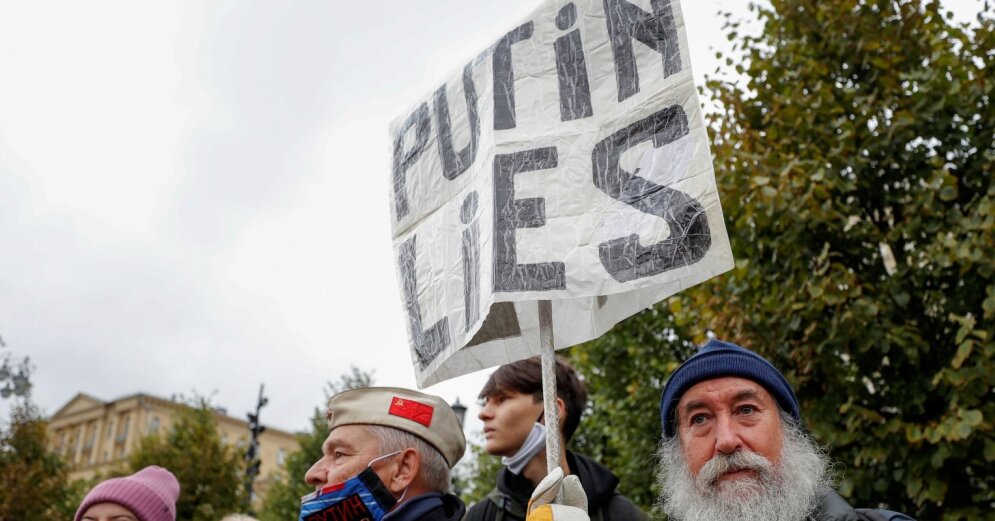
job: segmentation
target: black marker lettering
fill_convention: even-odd
[[[412,237],[400,245],[399,264],[402,277],[402,289],[408,316],[408,323],[417,358],[421,369],[426,367],[450,344],[450,340],[447,317],[442,318],[426,330],[422,330],[422,320],[418,298],[416,268],[416,235]]]
[[[493,54],[493,85],[494,107],[494,130],[511,129],[516,127],[514,76],[511,47],[515,43],[531,38],[533,33],[533,22],[529,21],[506,34],[494,47]]]
[[[603,0],[604,4],[608,31],[612,46],[618,89],[618,99],[620,103],[640,91],[637,66],[631,39],[635,39],[659,52],[663,61],[664,78],[682,70],[681,55],[677,30],[670,0],[651,0],[652,13],[647,12],[626,0]]]
[[[467,330],[479,319],[480,277],[480,265],[479,224],[476,218],[478,207],[478,194],[474,191],[467,195],[461,207],[460,219],[463,224],[469,225],[462,233],[462,246],[464,285],[465,322]]]
[[[589,117],[593,115],[590,88],[580,31],[576,29],[557,39],[554,44],[559,85],[561,121],[567,121]],[[556,25],[561,30],[566,30],[573,26],[577,19],[577,11],[575,3],[571,2],[562,7],[556,18]]]
[[[406,172],[422,153],[428,140],[430,129],[430,117],[427,103],[422,103],[415,112],[408,117],[398,130],[394,138],[393,165],[393,187],[395,203],[396,217],[399,221],[408,214],[409,210],[406,189]],[[414,147],[408,152],[403,151],[404,137],[411,127],[415,127],[416,137]]]
[[[561,262],[551,262],[528,264],[517,264],[516,228],[542,227],[545,223],[544,198],[515,199],[514,174],[556,167],[559,162],[555,146],[505,154],[496,154],[494,160],[494,234],[493,285],[495,291],[538,291],[558,289],[565,289],[565,265]]]
[[[626,172],[619,164],[622,153],[634,146],[650,139],[656,149],[689,134],[687,115],[681,106],[675,105],[657,112],[618,131],[598,143],[592,153],[594,184],[608,195],[645,213],[662,217],[669,226],[670,236],[662,242],[646,247],[639,245],[639,236],[634,234],[599,244],[599,254],[602,264],[610,275],[621,283],[659,274],[675,268],[692,264],[704,257],[711,245],[710,231],[705,210],[700,203],[684,193]]]
[[[454,150],[450,117],[445,84],[436,91],[434,101],[439,148],[443,170],[443,175],[450,180],[454,179],[467,170],[474,161],[477,151],[480,126],[477,103],[477,96],[473,82],[472,73],[472,63],[464,66],[462,81],[467,111],[467,116],[470,132],[469,143],[457,154]]]

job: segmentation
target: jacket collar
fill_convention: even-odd
[[[818,505],[810,518],[814,521],[861,521],[857,513],[836,491],[826,488],[820,495]]]

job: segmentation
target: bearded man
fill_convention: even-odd
[[[672,521],[861,521],[913,521],[904,514],[878,509],[854,509],[831,488],[831,464],[827,456],[803,430],[797,398],[783,375],[765,359],[742,347],[718,340],[711,340],[674,372],[665,385],[661,401],[662,439],[658,452],[659,459],[658,482],[661,492],[657,507]],[[587,519],[578,505],[541,506],[551,502],[560,486],[561,475],[551,475],[535,492],[528,520],[552,519],[566,521]],[[577,484],[563,481],[564,497],[577,497],[571,490]]]

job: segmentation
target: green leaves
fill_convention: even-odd
[[[297,435],[299,449],[286,457],[284,469],[273,480],[257,515],[261,521],[281,521],[297,518],[300,510],[300,497],[314,490],[312,486],[308,485],[304,479],[306,472],[323,454],[322,446],[329,434],[323,403],[321,408],[315,408],[310,421],[309,431]],[[327,382],[326,399],[336,393],[350,389],[374,385],[374,373],[351,365],[348,370],[339,375],[337,380]]]
[[[819,441],[832,447],[832,456],[848,468],[839,491],[860,506],[884,504],[922,519],[990,519],[990,506],[995,499],[995,399],[995,181],[995,15],[987,11],[971,29],[954,27],[943,18],[939,2],[912,0],[772,0],[753,9],[765,29],[759,36],[741,39],[743,77],[734,82],[708,81],[708,89],[720,111],[709,116],[716,176],[737,268],[623,323],[601,339],[580,348],[592,390],[592,417],[581,426],[585,447],[605,455],[629,492],[647,506],[653,496],[643,463],[653,443],[621,448],[613,439],[657,440],[660,425],[654,425],[659,390],[680,357],[683,338],[701,342],[709,332],[757,350],[785,372],[801,400],[803,414]],[[660,331],[673,331],[681,341],[659,336]]]
[[[305,473],[322,454],[322,445],[328,434],[327,422],[322,411],[316,407],[310,420],[309,431],[298,435],[299,450],[291,453],[286,457],[285,468],[276,476],[267,493],[258,513],[258,518],[262,521],[280,521],[295,518],[300,512],[300,497],[315,489],[304,481]]]
[[[983,455],[986,462],[995,462],[995,441],[989,439],[985,440],[984,447],[984,451]]]
[[[954,369],[959,369],[967,358],[971,353],[974,345],[973,342],[963,342],[959,345],[951,364]]]
[[[25,399],[13,405],[10,419],[0,427],[0,519],[6,520],[25,519],[71,519],[85,491],[80,490],[79,482],[67,483],[69,463],[50,450],[46,422],[36,406]]]
[[[238,486],[242,477],[242,456],[236,449],[223,443],[218,432],[214,411],[206,399],[201,398],[190,406],[182,408],[178,413],[176,421],[169,430],[161,435],[152,434],[142,439],[138,448],[128,459],[132,473],[148,465],[158,465],[170,470],[180,483],[182,493],[177,502],[177,518],[194,521],[214,520],[242,509],[242,487]]]

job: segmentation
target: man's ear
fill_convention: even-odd
[[[566,411],[565,404],[564,400],[558,397],[556,401],[557,408],[558,412],[558,418],[561,430],[564,427],[566,419]]]
[[[388,488],[395,496],[399,496],[407,490],[415,480],[419,473],[421,462],[421,456],[414,448],[407,448],[399,455],[397,465],[389,479],[385,484]]]

